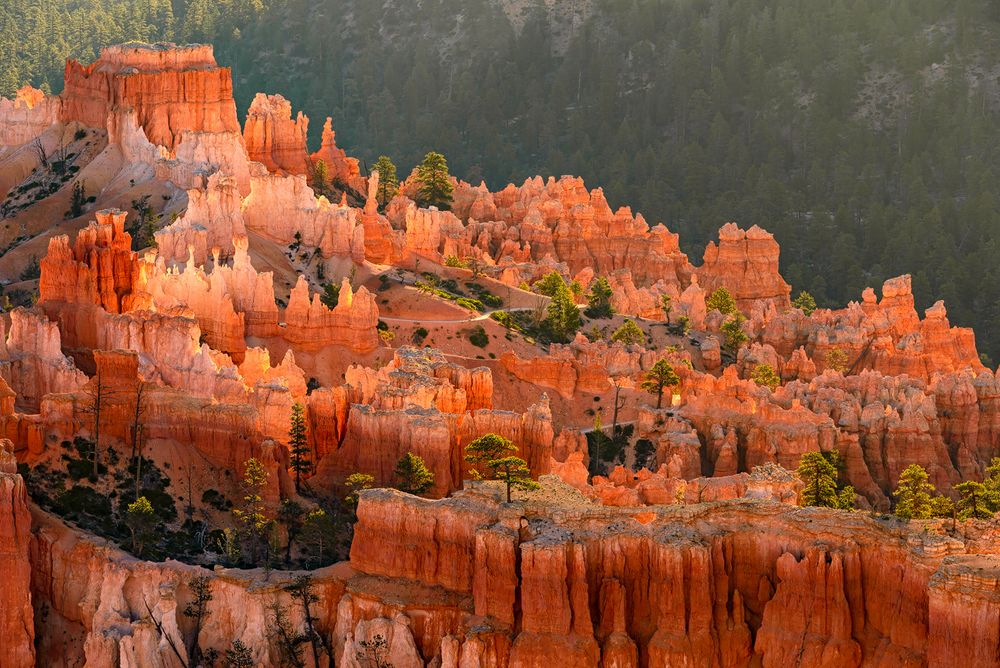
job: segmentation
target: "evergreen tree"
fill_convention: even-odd
[[[607,278],[602,276],[595,279],[591,284],[587,299],[588,305],[584,313],[590,318],[609,318],[615,313],[611,303],[613,292],[610,283]]]
[[[372,169],[379,173],[379,183],[376,195],[379,205],[385,208],[397,193],[399,184],[396,167],[389,157],[383,155],[379,156]]]
[[[766,387],[773,391],[781,384],[781,379],[772,367],[767,364],[759,364],[755,366],[750,378],[758,385]]]
[[[805,291],[801,291],[794,301],[792,301],[792,306],[802,311],[807,316],[809,316],[816,310],[817,306],[816,302],[812,295]]]
[[[717,310],[724,315],[732,315],[738,312],[737,304],[734,298],[727,288],[723,287],[718,287],[706,300],[706,307],[708,311]]]
[[[525,460],[515,456],[510,456],[491,461],[488,465],[493,471],[496,478],[505,484],[507,504],[513,499],[511,495],[512,489],[529,490],[539,489],[540,485],[531,478],[530,471]]]
[[[644,343],[646,339],[646,335],[632,319],[626,318],[624,322],[611,336],[611,340],[625,345],[636,345]]]
[[[958,518],[964,520],[969,518],[982,519],[989,519],[993,517],[1000,499],[982,483],[971,481],[966,481],[955,485],[954,489],[959,493],[960,497],[956,507]]]
[[[321,303],[323,303],[328,309],[335,309],[339,301],[339,296],[341,289],[341,284],[327,283],[322,285],[323,291],[320,296]]]
[[[567,342],[572,338],[582,325],[580,312],[567,285],[558,274],[553,273],[559,280],[546,311],[546,317],[544,323],[547,331],[552,341],[562,343]]]
[[[225,651],[225,660],[227,668],[254,668],[255,664],[255,660],[252,651],[240,640],[234,640],[230,648]]]
[[[724,336],[724,346],[730,353],[735,354],[743,344],[744,344],[750,339],[743,329],[744,316],[738,312],[731,316],[722,324],[721,329]]]
[[[188,585],[192,595],[192,599],[183,610],[183,615],[191,620],[194,628],[192,646],[188,649],[192,665],[199,665],[202,658],[202,652],[199,639],[205,620],[210,616],[208,605],[214,598],[210,578],[204,575],[196,575],[189,581]]]
[[[148,541],[153,538],[157,520],[152,504],[145,496],[142,496],[127,506],[125,522],[131,533],[132,541],[132,552],[138,556],[142,556]]]
[[[666,359],[659,359],[644,377],[640,385],[642,389],[657,396],[657,401],[656,408],[661,409],[663,393],[666,388],[675,386],[679,384],[680,380],[673,367]]]
[[[309,475],[312,469],[311,454],[308,442],[304,407],[300,402],[295,402],[292,407],[291,422],[289,433],[289,444],[291,459],[291,467],[295,475],[295,485],[297,493],[301,492],[301,480],[304,475]]]
[[[827,353],[826,358],[826,363],[827,367],[835,371],[842,373],[848,370],[848,358],[846,353],[840,348],[834,348]]]
[[[532,286],[532,290],[536,293],[550,297],[553,297],[566,286],[565,280],[558,272],[554,271],[544,276]]]
[[[333,193],[332,191],[328,167],[324,160],[318,159],[312,166],[311,182],[310,184],[315,194],[324,196],[330,198]]]
[[[305,518],[302,529],[300,543],[307,555],[307,560],[312,567],[318,567],[328,564],[336,546],[336,538],[337,526],[332,515],[321,509],[316,509],[309,513]]]
[[[423,459],[411,452],[407,452],[397,463],[394,473],[396,481],[396,488],[406,493],[417,495],[424,494],[434,486],[434,474],[427,467]]]
[[[450,210],[451,206],[454,187],[450,179],[447,162],[444,156],[435,152],[429,152],[424,158],[423,162],[417,168],[418,195],[417,202],[419,206],[425,208],[434,206],[443,211]]]
[[[673,306],[672,297],[667,294],[660,294],[660,306],[663,311],[666,322],[669,323],[672,310]]]
[[[807,452],[801,458],[797,473],[805,485],[800,498],[801,506],[816,506],[834,508],[840,507],[840,501],[837,490],[838,469],[820,452]]]
[[[513,455],[517,453],[517,447],[509,440],[495,433],[488,433],[469,443],[465,448],[465,461],[472,465],[469,472],[474,479],[482,479],[493,475],[491,463]]]
[[[375,479],[373,475],[357,472],[349,475],[345,481],[345,486],[348,491],[345,501],[351,507],[356,508],[359,502],[359,496],[361,491],[374,487],[375,483]]]
[[[78,180],[74,183],[72,191],[69,218],[75,218],[83,214],[87,199],[84,182]]]
[[[265,504],[262,496],[269,476],[263,465],[254,457],[245,462],[244,475],[241,485],[243,493],[240,507],[233,510],[233,514],[240,527],[240,535],[247,547],[243,552],[252,567],[259,566],[268,546],[268,535],[274,523],[265,513]]]
[[[917,464],[911,464],[901,474],[896,489],[893,494],[896,498],[895,515],[905,519],[929,519],[933,513],[933,507],[932,500],[936,490],[933,485],[929,483],[929,477],[925,469]]]
[[[283,499],[279,508],[277,520],[281,524],[286,527],[287,539],[285,553],[285,564],[290,566],[292,558],[293,545],[303,530],[306,516],[305,508],[295,501],[288,499]]]

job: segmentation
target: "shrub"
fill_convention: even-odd
[[[475,347],[485,348],[489,343],[489,338],[485,331],[482,327],[477,327],[474,331],[469,334],[469,340]]]
[[[412,339],[413,343],[418,345],[423,343],[423,342],[429,334],[428,330],[423,327],[419,327],[413,332]]]
[[[207,505],[220,511],[227,512],[231,510],[233,506],[232,502],[221,493],[213,489],[207,489],[202,496],[202,503]]]
[[[467,309],[479,312],[485,312],[486,308],[484,304],[479,300],[465,297],[461,297],[456,300],[456,304]]]

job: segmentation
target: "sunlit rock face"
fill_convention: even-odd
[[[186,132],[240,132],[233,95],[230,69],[217,66],[211,45],[177,46],[170,44],[126,44],[102,49],[99,59],[87,66],[73,60],[67,61],[60,119],[64,122],[76,121],[90,127],[104,129],[110,117],[127,109],[132,111],[149,142],[173,152]]]

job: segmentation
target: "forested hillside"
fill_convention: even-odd
[[[984,352],[1000,358],[1000,56],[997,3],[986,0],[857,0],[563,0],[548,4],[538,0],[7,0],[0,9],[0,90],[8,95],[26,80],[58,91],[65,55],[92,58],[98,45],[131,39],[215,42],[220,61],[233,66],[242,108],[257,90],[283,93],[312,117],[316,133],[324,116],[333,115],[340,145],[371,163],[382,152],[393,157],[403,174],[430,148],[446,153],[454,173],[468,180],[486,179],[493,188],[535,174],[580,174],[592,185],[603,185],[613,205],[625,203],[680,233],[686,250],[694,255],[726,220],[768,228],[782,244],[783,273],[795,289],[809,289],[821,304],[841,304],[889,276],[910,272],[922,307],[942,297],[954,323],[975,326]]]

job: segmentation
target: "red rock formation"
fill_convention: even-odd
[[[157,231],[155,235],[158,256],[168,262],[185,262],[191,254],[196,263],[204,264],[212,257],[213,249],[219,249],[221,257],[228,258],[234,254],[233,238],[246,236],[242,208],[242,201],[236,180],[221,171],[209,176],[206,187],[187,191],[188,204],[184,214],[171,224]]]
[[[63,355],[59,327],[39,313],[18,308],[10,313],[11,330],[5,347],[0,347],[0,371],[9,381],[15,393],[18,405],[32,412],[36,412],[46,394],[75,391],[87,382],[87,376],[77,369],[72,361]],[[0,338],[3,338],[3,326],[0,322]]]
[[[343,280],[337,306],[332,310],[321,303],[319,294],[315,294],[309,300],[309,290],[304,277],[300,276],[296,285],[292,290],[285,314],[286,326],[282,336],[290,343],[303,350],[317,350],[327,346],[344,346],[357,353],[367,353],[377,349],[379,342],[376,327],[378,320],[378,308],[371,293],[362,285],[355,294],[347,278]]]
[[[540,665],[558,655],[561,665],[598,665],[597,656],[637,657],[650,665],[788,665],[804,655],[813,663],[834,666],[860,666],[861,658],[880,656],[887,666],[926,663],[935,642],[950,648],[951,632],[962,638],[964,657],[995,662],[996,625],[969,623],[990,606],[993,562],[979,579],[986,586],[984,595],[965,594],[970,568],[943,557],[964,549],[960,542],[915,530],[900,537],[863,516],[744,502],[684,512],[660,507],[643,512],[582,506],[505,508],[474,493],[434,502],[382,491],[363,494],[352,552],[352,566],[372,575],[433,583],[472,597],[476,610],[515,630],[508,665]],[[816,541],[828,536],[838,536],[836,547],[816,548]],[[968,596],[974,607],[963,609],[957,597]],[[937,641],[928,641],[935,628],[942,630]]]
[[[995,614],[1000,607],[1000,559],[995,555],[955,555],[945,559],[930,582],[929,601],[928,649],[927,654],[928,665],[1000,666],[998,651],[1000,645],[1000,618]]]
[[[94,303],[113,313],[120,313],[131,308],[133,288],[138,277],[139,265],[136,255],[131,249],[131,236],[123,230],[127,213],[116,210],[104,210],[96,214],[97,220],[79,233],[71,250],[67,236],[55,236],[50,241],[47,255],[40,261],[41,275],[39,284],[40,302]]]
[[[72,60],[67,61],[61,109],[62,122],[76,121],[94,128],[105,128],[112,115],[127,110],[132,111],[148,140],[173,152],[185,132],[240,132],[232,90],[230,69],[217,67],[211,45],[178,46],[170,44],[133,44],[103,48],[97,61],[86,66]]]
[[[365,228],[360,210],[331,204],[324,198],[317,198],[302,176],[289,177],[267,174],[254,177],[251,182],[251,192],[243,203],[243,214],[247,228],[283,245],[298,243],[304,246],[320,249],[324,258],[338,257],[350,257],[357,263],[363,262],[366,256],[366,243]]]
[[[705,252],[703,265],[697,269],[700,284],[709,293],[720,287],[725,287],[732,293],[741,309],[748,311],[753,304],[762,302],[772,304],[780,311],[790,307],[790,287],[780,276],[778,265],[780,250],[772,235],[756,226],[744,231],[734,223],[729,223],[719,230],[719,244],[709,243]]]
[[[649,368],[661,357],[656,352],[647,350],[639,346],[629,346],[601,341],[591,342],[580,333],[569,345],[552,344],[547,356],[523,360],[511,351],[506,351],[499,356],[502,366],[515,377],[547,389],[554,390],[566,399],[571,399],[576,392],[602,393],[610,389],[613,378],[632,386],[640,377],[643,371]],[[687,357],[683,354],[671,354],[672,359],[679,362]]]
[[[331,118],[327,117],[324,124],[320,149],[309,157],[312,165],[322,159],[326,165],[329,176],[334,183],[341,183],[349,187],[358,193],[364,193],[366,189],[365,179],[361,177],[358,159],[347,157],[345,151],[337,147]]]
[[[291,102],[280,95],[266,95],[259,92],[252,101],[248,111],[243,131],[243,136],[248,156],[250,160],[264,164],[270,172],[303,175],[309,175],[309,164],[307,156],[307,136],[309,119],[300,111],[293,121]]]
[[[800,346],[821,372],[825,368],[832,351],[838,351],[846,357],[849,373],[871,368],[887,375],[909,375],[929,380],[936,373],[950,373],[968,368],[977,371],[983,369],[971,329],[950,327],[944,305],[940,301],[927,310],[925,319],[921,321],[915,311],[910,277],[906,275],[886,281],[883,287],[883,299],[878,301],[873,290],[866,290],[861,304],[852,302],[847,308],[835,311],[817,310],[808,319],[799,309],[791,309],[783,313],[761,314],[753,319],[752,328],[762,342],[770,345],[783,357],[787,358]]]
[[[48,128],[59,121],[60,107],[60,98],[47,96],[41,91],[27,85],[18,90],[13,100],[0,97],[0,148],[21,146],[39,136]]]
[[[34,617],[30,587],[29,545],[31,538],[31,520],[24,481],[17,473],[17,461],[15,457],[13,444],[7,439],[0,439],[0,572],[3,576],[0,586],[0,632],[0,666],[7,668],[29,668],[35,665],[34,632]]]

